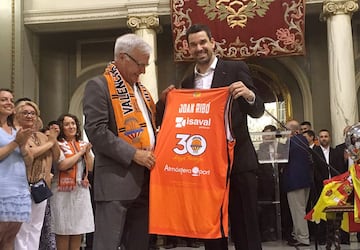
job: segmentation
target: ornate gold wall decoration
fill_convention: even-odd
[[[174,61],[191,61],[192,59],[188,51],[188,47],[186,39],[186,31],[192,24],[199,23],[203,23],[210,27],[213,36],[216,42],[216,53],[223,58],[238,60],[251,57],[267,57],[297,55],[303,55],[305,51],[304,29],[305,25],[305,0],[244,0],[240,1],[222,0],[199,0],[195,1],[185,0],[172,0],[172,23],[174,46]],[[250,22],[249,18],[255,19]]]
[[[256,16],[262,17],[265,16],[270,4],[276,0],[244,0],[240,1],[222,0],[214,1],[202,0],[198,0],[198,6],[202,7],[206,16],[211,20],[219,19],[220,21],[227,20],[227,24],[232,28],[239,26],[242,28],[246,27],[248,18],[253,18]]]

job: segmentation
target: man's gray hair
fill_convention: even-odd
[[[129,53],[134,50],[138,50],[144,53],[149,54],[150,54],[152,50],[151,46],[140,37],[139,36],[135,34],[129,33],[118,37],[115,43],[114,50],[114,58],[116,61],[119,54],[120,53]]]

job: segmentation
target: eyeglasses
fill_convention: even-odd
[[[126,55],[139,67],[146,67],[150,65],[148,64],[143,64],[138,62],[137,60],[127,53],[123,53]]]
[[[36,116],[36,112],[32,111],[23,111],[20,113],[24,116],[30,116],[32,117]]]

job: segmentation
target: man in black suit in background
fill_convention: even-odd
[[[319,146],[314,146],[313,149],[316,152],[313,154],[314,166],[314,182],[316,193],[316,200],[318,199],[321,193],[323,186],[323,180],[328,179],[340,174],[339,168],[342,168],[342,165],[344,165],[343,154],[340,157],[335,149],[331,147],[331,136],[329,130],[325,129],[321,129],[318,134],[319,142]],[[318,226],[317,235],[320,245],[324,245],[326,240],[325,238],[326,234],[326,224],[322,221]]]
[[[319,161],[319,166],[323,176],[323,180],[331,178],[339,174],[341,172],[337,169],[339,166],[339,159],[337,159],[337,155],[335,150],[331,146],[331,139],[330,132],[326,129],[321,129],[318,135],[319,139],[319,143],[320,145],[313,148],[321,159]]]
[[[231,229],[231,238],[234,242],[236,250],[261,250],[261,239],[258,225],[257,202],[257,187],[256,170],[258,166],[257,157],[248,131],[247,120],[248,115],[255,118],[262,117],[264,110],[264,104],[260,97],[256,94],[256,89],[251,78],[248,66],[242,61],[226,61],[216,57],[214,52],[215,46],[215,41],[208,27],[200,24],[195,24],[188,29],[186,35],[189,47],[189,51],[196,63],[195,67],[191,74],[184,79],[181,83],[181,87],[191,89],[195,88],[202,89],[207,89],[228,86],[234,99],[232,107],[232,126],[236,141],[236,145],[234,151],[234,161],[230,179],[229,210],[229,214]],[[205,240],[205,250],[228,250],[227,238],[224,237],[219,239]],[[162,106],[164,110],[164,102],[159,102],[157,106]]]

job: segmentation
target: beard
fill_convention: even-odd
[[[203,51],[201,51],[196,53],[195,56],[197,64],[204,65],[210,64],[208,63],[210,62],[212,58],[212,54],[207,50]]]

